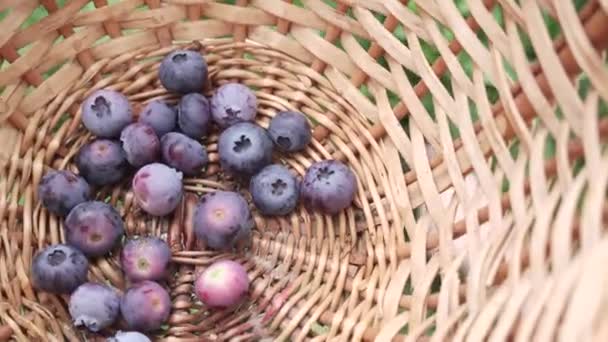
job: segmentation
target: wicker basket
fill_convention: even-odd
[[[72,341],[100,339],[72,327],[66,309],[66,298],[35,291],[29,279],[31,256],[43,246],[63,240],[60,220],[39,206],[35,191],[43,173],[50,168],[74,168],[71,157],[90,136],[81,128],[79,104],[93,90],[106,87],[124,91],[137,106],[154,99],[178,100],[158,84],[159,59],[180,44],[203,51],[208,58],[213,86],[235,80],[257,89],[262,126],[279,110],[292,109],[304,112],[314,124],[314,140],[309,150],[283,160],[300,175],[315,160],[338,158],[348,163],[357,172],[360,190],[354,206],[333,218],[301,210],[288,217],[276,219],[258,217],[251,251],[246,255],[221,255],[200,249],[192,235],[191,216],[198,194],[235,186],[217,166],[216,135],[206,140],[212,162],[204,176],[184,181],[188,194],[176,214],[164,221],[147,217],[136,207],[128,185],[100,190],[99,196],[118,206],[131,234],[154,234],[167,238],[174,251],[175,275],[169,282],[174,307],[168,325],[154,336],[163,341],[232,340],[425,340],[608,341],[608,250],[606,189],[608,181],[606,143],[608,132],[608,74],[605,51],[608,45],[608,0],[335,0],[238,0],[234,1],[176,0],[0,0],[0,126],[0,341]],[[193,278],[213,260],[228,257],[243,261],[252,281],[251,301],[234,313],[208,311],[191,295]],[[114,256],[93,261],[89,278],[124,288],[125,282]],[[22,24],[32,15],[43,17],[32,25]]]

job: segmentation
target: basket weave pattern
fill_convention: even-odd
[[[234,1],[186,0],[94,0],[2,0],[0,10],[8,13],[0,22],[0,214],[0,340],[36,341],[83,340],[86,335],[71,326],[64,298],[35,291],[29,279],[31,256],[42,247],[63,240],[62,221],[37,205],[35,189],[48,168],[74,168],[72,157],[90,137],[80,125],[80,101],[94,90],[107,87],[125,92],[137,108],[154,99],[178,100],[159,85],[157,74],[160,58],[182,43],[207,55],[212,86],[235,80],[255,89],[260,103],[259,121],[264,127],[277,111],[289,109],[304,112],[314,124],[314,141],[306,151],[281,160],[301,175],[313,161],[332,158],[345,160],[358,175],[359,189],[355,205],[334,218],[300,210],[285,218],[258,218],[251,251],[246,255],[222,255],[201,249],[193,237],[191,219],[198,194],[236,186],[218,168],[217,134],[205,140],[212,161],[204,176],[184,180],[188,194],[174,216],[161,220],[148,217],[137,208],[127,185],[103,189],[99,195],[118,207],[130,234],[154,234],[167,239],[172,247],[176,274],[169,282],[174,307],[167,328],[157,335],[168,341],[291,339],[296,340],[484,340],[608,340],[608,250],[606,188],[608,184],[608,157],[606,153],[608,84],[605,51],[608,46],[608,0],[466,0],[335,0],[238,0]],[[232,257],[245,263],[252,281],[251,301],[234,313],[206,312],[191,294],[194,276],[213,260]],[[124,289],[125,283],[115,256],[93,261],[89,278]],[[36,8],[44,8],[49,15],[31,26],[22,25]],[[547,20],[560,28],[554,37],[547,30]]]

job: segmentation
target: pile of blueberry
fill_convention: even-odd
[[[51,171],[44,175],[38,189],[39,200],[48,211],[65,218],[63,226],[66,244],[51,245],[38,253],[32,261],[32,283],[37,289],[57,294],[70,294],[69,311],[76,326],[98,333],[113,325],[121,315],[128,330],[117,334],[108,341],[150,341],[143,333],[159,330],[169,317],[172,300],[163,284],[170,274],[171,250],[166,242],[156,237],[130,237],[123,243],[124,223],[117,210],[108,203],[94,199],[93,187],[115,185],[132,174],[132,192],[139,208],[150,215],[161,217],[172,213],[181,201],[183,193],[182,176],[199,176],[209,161],[206,149],[199,141],[207,136],[215,126],[221,131],[218,142],[221,169],[237,181],[248,183],[253,205],[265,216],[288,215],[301,202],[310,210],[334,215],[352,204],[357,188],[355,174],[340,161],[328,160],[312,164],[301,181],[283,165],[273,163],[273,151],[286,154],[304,150],[311,141],[311,127],[303,114],[289,111],[277,113],[267,129],[256,124],[257,100],[254,92],[242,84],[228,83],[218,88],[210,100],[199,93],[207,81],[207,63],[198,51],[178,50],[165,57],[160,66],[159,78],[165,89],[182,95],[177,108],[159,100],[148,103],[135,122],[129,101],[122,93],[106,89],[95,91],[82,103],[82,123],[96,138],[82,147],[74,159],[80,175],[66,170]],[[216,191],[202,196],[194,214],[193,225],[196,236],[211,250],[232,251],[247,247],[254,224],[247,200],[238,192]],[[247,296],[250,282],[245,268],[237,262],[223,259],[210,265],[196,278],[194,293],[208,308],[235,309]],[[90,258],[103,257],[121,245],[120,265],[131,286],[123,293],[104,283],[86,282]]]

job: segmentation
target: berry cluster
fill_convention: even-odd
[[[71,294],[68,308],[74,323],[96,333],[112,326],[121,315],[131,331],[118,333],[109,341],[150,341],[143,333],[159,329],[170,316],[171,297],[163,284],[171,274],[171,250],[165,241],[156,237],[130,236],[122,245],[119,253],[122,270],[130,285],[123,294],[106,284],[87,282],[89,258],[103,257],[115,251],[125,235],[124,223],[118,211],[106,202],[95,200],[94,188],[118,184],[132,174],[131,189],[139,208],[150,215],[162,217],[171,214],[183,199],[183,176],[200,176],[210,160],[202,141],[215,127],[221,131],[217,145],[222,171],[236,179],[248,183],[253,205],[263,216],[289,215],[301,201],[307,209],[333,215],[351,205],[357,190],[356,177],[352,170],[337,160],[314,162],[301,180],[285,166],[273,163],[273,152],[293,153],[305,150],[312,139],[311,126],[303,114],[291,111],[280,112],[273,117],[267,130],[255,123],[258,103],[255,93],[244,84],[228,83],[218,87],[210,99],[201,94],[208,75],[206,60],[197,51],[177,50],[165,57],[159,68],[159,80],[167,90],[183,95],[177,106],[156,100],[148,103],[136,116],[126,95],[110,89],[96,90],[83,101],[81,113],[83,126],[96,137],[81,148],[75,158],[78,174],[66,170],[50,171],[44,175],[38,189],[38,198],[49,212],[65,218],[63,226],[66,244],[51,245],[38,253],[32,261],[32,282],[37,289],[58,294]],[[216,191],[202,195],[194,213],[193,224],[195,234],[210,250],[233,251],[248,244],[255,224],[247,200],[238,192]],[[196,279],[194,293],[209,308],[232,309],[245,299],[249,290],[249,278],[244,265],[230,260],[220,260],[207,267]]]

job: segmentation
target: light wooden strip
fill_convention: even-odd
[[[608,0],[601,0],[599,1],[601,6],[604,11],[604,12],[608,12]]]
[[[525,0],[523,4],[525,18],[529,31],[530,38],[538,57],[538,59],[545,69],[550,71],[545,73],[546,78],[557,103],[561,106],[562,111],[572,127],[572,129],[579,137],[583,134],[580,116],[584,109],[581,101],[578,96],[572,96],[576,91],[569,79],[569,77],[564,68],[559,57],[554,50],[552,41],[545,27],[545,23],[538,5],[535,1]]]
[[[503,9],[505,13],[504,18],[515,21],[519,25],[524,26],[523,14],[521,9],[517,3],[513,0],[498,0]]]
[[[485,86],[478,81],[475,84],[476,92],[475,101],[480,121],[484,129],[484,133],[493,149],[493,153],[500,165],[507,174],[511,175],[515,166],[512,158],[508,149],[507,142],[504,141],[502,134],[498,129],[493,114],[492,109]],[[506,77],[504,77],[504,84],[501,82],[498,86],[500,94],[505,96],[500,98],[505,104],[505,108],[509,108],[507,102],[512,102],[511,92],[506,83]],[[524,124],[521,129],[523,131],[520,136],[522,140],[529,135]],[[509,115],[517,116],[521,120],[519,111]],[[497,66],[497,72],[501,76],[502,68]],[[525,142],[521,143],[526,147],[530,145]],[[503,81],[503,76],[498,78]],[[517,111],[517,106],[512,109]],[[515,119],[510,121],[512,125]]]
[[[250,31],[250,38],[255,41],[269,46],[275,49],[283,52],[305,63],[310,64],[314,60],[314,56],[296,40],[288,36],[283,35],[276,31],[264,26],[260,26]]]
[[[409,312],[405,311],[396,316],[384,321],[383,322],[381,329],[376,337],[376,341],[389,341],[393,340],[404,327],[407,323],[409,319]]]
[[[18,81],[5,87],[3,91],[0,95],[0,124],[3,124],[6,119],[15,114],[18,109],[18,107],[22,100],[25,95],[27,87],[27,83],[23,81],[19,80]],[[23,129],[21,126],[17,128]]]
[[[344,32],[341,36],[342,44],[345,50],[354,62],[368,77],[373,79],[394,93],[397,93],[397,87],[389,71],[381,65],[366,52],[352,35]]]
[[[580,67],[586,74],[603,99],[608,101],[608,72],[602,57],[598,54],[588,38],[584,28],[579,19],[575,8],[572,2],[554,0],[555,7],[557,11],[558,16],[562,22],[569,23],[562,27],[563,32],[577,62]]]
[[[413,120],[413,123],[419,126],[426,139],[434,148],[439,149],[441,145],[439,139],[438,127],[433,121],[423,104],[416,94],[413,87],[400,64],[398,64],[393,58],[389,57],[387,59],[391,74],[397,86],[397,93],[407,107]]]
[[[20,25],[30,16],[32,11],[37,7],[37,1],[31,0],[18,1],[19,2],[12,10],[9,16],[0,21],[0,46],[4,46],[12,37],[18,30]]]
[[[40,61],[44,60],[43,56],[47,53],[57,36],[57,33],[51,32],[37,40],[27,52],[27,53],[19,57],[16,61],[0,71],[0,86],[7,85],[16,81],[25,73],[35,68]]]
[[[0,3],[0,11],[2,11],[10,9],[14,9],[20,5],[25,4],[27,4],[28,1],[26,0],[5,0],[1,2]],[[32,1],[30,1],[28,2],[32,3]]]
[[[449,69],[450,75],[455,82],[467,95],[469,97],[474,97],[473,85],[469,77],[466,73],[460,61],[450,47],[450,42],[445,38],[432,18],[425,14],[423,14],[423,19],[426,29],[428,30],[434,44]]]
[[[409,131],[412,142],[412,146],[413,162],[412,166],[418,175],[419,184],[427,209],[434,224],[440,232],[444,232],[448,230],[452,223],[448,208],[449,207],[445,207],[440,196],[440,192],[433,180],[432,170],[429,164],[429,159],[425,147],[425,142],[422,134],[416,125],[414,124],[409,127]],[[440,253],[440,257],[445,263],[446,257],[445,253]],[[446,244],[440,244],[440,248],[446,246]],[[443,243],[448,242],[444,240]]]
[[[350,8],[360,7],[365,8],[372,11],[386,15],[389,14],[387,10],[384,5],[385,0],[341,0],[341,4],[342,3],[348,4]]]
[[[391,185],[391,189],[395,198],[395,206],[404,225],[404,230],[398,230],[399,237],[398,244],[398,248],[402,249],[406,243],[405,232],[409,236],[413,236],[416,219],[415,219],[413,207],[410,201],[408,187],[403,176],[403,171],[401,163],[401,157],[396,147],[390,139],[385,139],[379,143],[383,146],[382,157],[385,161]]]
[[[327,64],[335,67],[349,76],[353,74],[356,67],[352,62],[349,56],[343,51],[321,37],[316,30],[296,26],[292,28],[291,33],[298,42],[318,58]]]
[[[495,69],[496,81],[495,85],[499,92],[501,101],[505,110],[505,116],[518,137],[522,143],[522,147],[529,150],[532,139],[526,123],[519,109],[516,104],[509,86],[508,77],[506,74],[501,57],[494,49],[492,55]],[[479,86],[480,91],[484,93],[484,101],[488,102],[486,107],[490,106],[485,93],[485,87]],[[504,170],[508,172],[508,168]]]
[[[34,41],[52,31],[54,31],[63,26],[71,22],[71,20],[74,16],[82,7],[88,3],[88,0],[72,0],[67,2],[65,6],[34,24],[16,34],[13,38],[12,42],[18,49]]]
[[[0,125],[0,167],[4,168],[6,164],[10,161],[10,156],[14,148],[15,143],[18,139],[19,131],[10,125]]]
[[[487,35],[490,42],[493,45],[492,48],[497,48],[506,59],[507,60],[511,60],[512,58],[508,40],[506,34],[497,22],[492,13],[487,9],[482,0],[471,0],[468,2],[472,17],[473,16],[483,32]]]
[[[297,6],[281,0],[252,0],[250,5],[258,8],[279,18],[284,19],[292,23],[320,30],[326,29],[327,25],[318,15],[308,9]]]
[[[174,39],[183,41],[194,40],[198,40],[208,38],[214,38],[228,35],[232,30],[232,25],[218,20],[200,20],[202,21],[188,22],[179,22],[171,26],[171,33]]]
[[[546,254],[544,250],[550,237],[549,233],[552,228],[551,223],[554,216],[554,211],[558,208],[561,195],[558,188],[551,188],[550,182],[547,177],[544,171],[543,155],[547,138],[547,131],[541,128],[538,133],[534,136],[534,141],[530,152],[529,169],[529,174],[533,212],[535,219],[530,236],[530,247],[531,251],[530,262],[530,272],[534,274],[535,278],[539,278],[546,274]]]
[[[92,11],[81,12],[76,15],[72,22],[74,26],[80,26],[98,24],[111,20],[118,20],[130,14],[128,13],[136,13],[135,8],[144,4],[144,0],[122,0],[112,5],[105,6],[91,10]]]
[[[333,67],[326,68],[325,75],[331,82],[335,89],[337,89],[340,95],[346,99],[349,103],[366,117],[374,123],[378,121],[378,108],[357,88],[343,74]]]
[[[433,18],[445,26],[450,27],[450,29],[454,29],[449,24],[443,15],[439,8],[439,3],[435,1],[417,1],[416,4],[417,8]],[[403,6],[397,6],[399,3],[393,0],[385,0],[390,6],[391,13],[397,13],[405,11],[410,9],[403,8]],[[386,7],[389,8],[389,6]]]
[[[406,33],[408,43],[412,52],[413,59],[416,66],[416,71],[425,83],[439,104],[441,104],[452,121],[457,122],[456,117],[453,113],[455,106],[455,102],[454,100],[435,72],[432,67],[426,59],[420,43],[417,37],[412,33]]]
[[[186,18],[186,11],[184,7],[172,6],[167,6],[161,8],[142,11],[133,11],[122,18],[117,20],[123,29],[140,29],[155,28],[179,22]]]
[[[357,6],[354,10],[355,15],[363,24],[374,38],[376,43],[382,47],[387,53],[404,66],[411,70],[417,70],[412,60],[412,55],[408,47],[403,44],[392,34],[386,30],[383,26],[370,12],[358,7]]]
[[[79,30],[69,37],[57,44],[53,45],[50,51],[41,62],[41,63],[36,69],[37,72],[41,73],[45,72],[52,67],[66,60],[75,58],[76,55],[92,46],[95,42],[106,34],[102,26],[100,25],[92,25]]]
[[[580,253],[576,258],[577,261],[581,260],[582,265],[573,263],[570,267],[573,271],[577,273],[576,280],[576,286],[570,291],[571,298],[564,296],[563,300],[567,302],[567,309],[559,323],[555,328],[559,337],[559,341],[578,340],[583,341],[588,340],[592,340],[591,336],[594,331],[601,329],[601,326],[606,324],[605,307],[604,307],[606,292],[605,284],[608,282],[608,276],[607,272],[598,270],[596,265],[605,265],[608,260],[608,240],[604,235],[603,239],[598,242],[595,248],[584,254]],[[600,327],[593,326],[599,322]]]
[[[501,287],[492,293],[490,297],[481,310],[480,314],[476,318],[470,329],[470,334],[466,337],[472,341],[483,341],[487,334],[492,330],[491,328],[495,321],[500,315],[501,309],[508,304],[508,300],[512,293],[511,289],[507,287]]]
[[[304,5],[312,9],[317,15],[336,27],[340,28],[344,31],[360,36],[362,38],[369,39],[368,33],[360,23],[344,14],[339,13],[321,0],[303,0]]]
[[[468,100],[463,92],[456,91],[456,106],[454,109],[458,118],[458,125],[463,143],[463,149],[467,158],[476,174],[480,184],[484,192],[489,203],[490,215],[490,222],[495,229],[500,229],[502,221],[501,220],[502,215],[500,197],[490,167],[486,164],[484,155],[487,153],[487,141],[484,145],[485,135],[481,134],[477,136],[474,131],[469,107]],[[470,246],[469,250],[473,259],[479,253],[478,246],[479,243],[477,234],[470,234],[466,236]],[[482,299],[478,297],[471,300],[477,304]],[[479,267],[479,265],[471,265],[470,268]],[[467,226],[467,230],[476,228]],[[465,208],[468,212],[467,214],[472,215],[470,211]],[[476,227],[476,220],[472,222]],[[472,291],[478,290],[471,288]],[[474,269],[471,273],[475,273]]]
[[[386,129],[389,136],[405,160],[409,165],[413,165],[412,146],[411,141],[405,133],[401,125],[395,116],[390,105],[386,91],[374,82],[372,80],[370,89],[376,100],[378,107],[380,121]],[[412,203],[415,207],[417,206],[412,198]],[[418,197],[415,202],[419,203],[420,197]]]
[[[45,106],[50,101],[60,93],[65,90],[66,85],[70,85],[80,77],[84,71],[81,66],[75,63],[67,63],[53,75],[46,80],[32,92],[32,93],[25,97],[21,103],[20,108],[24,113],[31,113]]]
[[[255,8],[229,5],[214,2],[212,3],[207,3],[203,5],[203,10],[206,16],[212,18],[226,21],[230,23],[242,25],[273,25],[275,21],[274,17],[263,11]]]
[[[491,57],[487,49],[480,41],[468,25],[466,21],[461,15],[458,9],[454,3],[450,1],[451,2],[442,2],[442,6],[438,8],[443,17],[446,18],[446,23],[454,33],[455,37],[460,43],[476,64],[487,76],[491,81],[495,81],[491,61]]]
[[[559,122],[554,113],[553,107],[543,93],[535,79],[534,75],[530,69],[515,23],[507,20],[506,24],[511,46],[513,58],[511,62],[518,76],[519,83],[535,111],[552,135],[557,136],[559,131]]]
[[[410,11],[410,10],[397,0],[384,0],[383,6],[386,7],[390,14],[394,16],[403,26],[404,31],[412,31],[421,38],[426,41],[430,41],[430,38],[424,27],[421,17]],[[355,8],[356,11],[361,9]]]
[[[141,32],[135,33],[125,36],[119,37],[93,47],[90,50],[93,55],[98,59],[113,57],[150,45],[157,44],[157,38],[153,31],[143,31]]]

